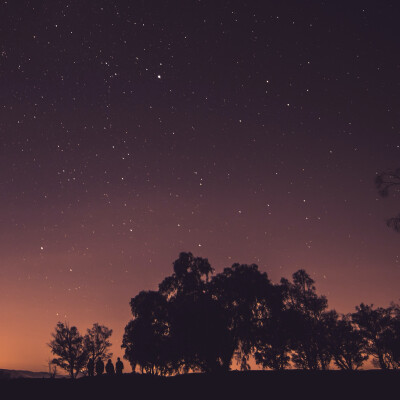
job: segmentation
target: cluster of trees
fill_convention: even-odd
[[[162,281],[158,291],[142,291],[130,301],[133,318],[126,326],[122,346],[125,350],[125,356],[134,370],[138,367],[143,372],[160,375],[192,371],[212,372],[229,370],[233,361],[238,362],[242,370],[250,369],[249,360],[252,356],[256,363],[265,368],[280,370],[294,366],[298,368],[312,370],[327,369],[333,364],[340,369],[353,370],[360,368],[370,356],[374,365],[383,369],[400,369],[400,307],[396,303],[385,308],[362,304],[356,307],[356,313],[340,315],[334,310],[329,310],[326,297],[317,295],[313,280],[303,269],[294,273],[291,282],[283,277],[279,284],[272,284],[265,273],[260,272],[257,265],[235,264],[216,275],[208,260],[188,253],[181,253],[173,265],[173,274]],[[65,369],[73,379],[85,369],[89,359],[107,361],[113,354],[109,353],[111,330],[96,323],[82,337],[76,327],[59,322],[49,344],[52,353],[58,357],[50,361],[49,372],[55,376],[57,366]],[[375,184],[382,198],[398,192],[400,183],[400,169],[382,171],[376,175]],[[387,225],[400,233],[400,214],[387,220]]]
[[[126,325],[122,346],[125,350],[125,357],[130,363],[133,370],[137,368],[146,373],[164,375],[191,371],[214,372],[229,370],[235,360],[243,370],[248,369],[251,356],[261,367],[279,370],[291,367],[312,370],[328,369],[333,364],[340,369],[353,370],[360,368],[370,356],[375,365],[383,369],[396,369],[400,367],[400,307],[394,304],[387,308],[375,308],[369,305],[362,304],[356,308],[356,313],[340,316],[336,311],[327,309],[328,305],[326,297],[318,295],[313,280],[303,269],[293,274],[292,281],[282,278],[279,284],[272,284],[266,273],[260,272],[256,264],[244,265],[236,264],[215,275],[207,259],[195,257],[190,253],[181,253],[173,265],[173,273],[160,283],[158,291],[141,291],[130,303],[134,319]]]
[[[52,333],[52,339],[48,344],[51,349],[52,354],[56,356],[51,362],[54,365],[66,370],[71,378],[75,378],[80,372],[84,371],[89,359],[92,359],[94,363],[98,360],[106,361],[112,357],[112,353],[108,352],[111,345],[109,338],[112,334],[112,330],[102,325],[95,323],[92,328],[87,329],[87,333],[83,336],[79,333],[78,329],[74,326],[70,327],[68,324],[59,322],[56,327],[54,333]]]

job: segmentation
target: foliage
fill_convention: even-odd
[[[281,280],[287,310],[290,311],[289,331],[292,353],[292,360],[298,368],[305,369],[315,370],[328,368],[331,360],[331,356],[326,338],[326,333],[329,328],[329,323],[330,315],[325,312],[327,305],[327,299],[323,296],[318,296],[314,284],[314,280],[307,274],[305,270],[299,270],[293,274],[293,282],[289,282],[286,278]]]
[[[131,307],[134,318],[126,327],[122,346],[125,350],[125,357],[135,369],[137,365],[144,371],[153,374],[165,374],[182,371],[214,371],[224,368],[229,368],[230,360],[230,353],[227,361],[226,351],[227,325],[225,316],[222,309],[216,300],[212,298],[208,291],[208,285],[209,277],[213,271],[207,260],[199,257],[195,257],[190,253],[181,253],[173,265],[174,273],[163,280],[159,287],[159,291],[141,292],[131,300]]]
[[[398,336],[397,325],[398,318],[397,307],[393,305],[387,308],[379,307],[374,309],[372,305],[366,305],[362,303],[356,307],[357,312],[352,314],[352,319],[357,325],[365,341],[365,349],[367,353],[373,357],[373,363],[383,369],[394,369],[399,367],[398,361],[396,360],[397,356],[396,345]]]
[[[393,318],[391,326],[392,330],[392,333],[390,338],[390,342],[389,346],[392,354],[393,364],[395,368],[400,368],[400,309],[399,305],[392,305]]]
[[[111,346],[109,339],[112,334],[112,330],[102,325],[95,323],[92,328],[88,329],[86,334],[84,337],[84,345],[89,357],[93,360],[94,364],[100,357],[104,362],[112,357],[112,353],[108,351]]]
[[[209,279],[209,276],[213,273],[213,269],[210,265],[207,259],[199,257],[194,257],[192,253],[181,252],[177,260],[174,261],[173,266],[173,274],[162,281],[159,286],[159,292],[168,299],[175,298],[179,295],[184,294],[188,294],[196,292],[200,292],[205,290],[205,286]]]
[[[255,355],[255,359],[256,363],[262,365],[263,368],[270,368],[276,370],[282,370],[290,366],[290,354],[291,350],[290,341],[291,323],[292,319],[290,310],[285,310],[282,295],[282,288],[279,284],[273,287],[276,294],[269,310],[270,312],[263,318],[261,328],[258,333]]]
[[[181,253],[173,265],[173,273],[161,282],[158,291],[142,291],[130,301],[133,318],[126,326],[122,346],[125,350],[125,356],[134,370],[138,368],[145,373],[163,375],[193,371],[212,372],[228,371],[234,359],[242,369],[248,369],[250,356],[264,368],[280,370],[293,366],[309,370],[326,370],[334,363],[339,369],[354,370],[360,368],[370,355],[382,369],[400,367],[400,308],[396,305],[377,309],[361,304],[353,314],[340,316],[333,310],[327,311],[328,303],[326,297],[317,294],[314,280],[303,269],[293,273],[292,281],[282,278],[279,285],[272,285],[266,273],[260,272],[257,265],[235,264],[215,275],[207,259],[195,257],[190,253]]]
[[[349,314],[341,316],[341,318],[336,314],[334,317],[335,321],[329,333],[329,343],[335,365],[339,368],[345,370],[355,370],[361,367],[368,358],[368,354],[365,353],[365,348],[366,344],[362,334],[354,325],[351,319],[351,315]]]
[[[175,351],[175,355],[172,360],[176,370],[189,371],[216,372],[222,370],[228,370],[230,363],[232,351],[230,346],[229,333],[227,325],[227,318],[220,304],[207,293],[195,293],[188,294],[180,294],[176,298],[169,302],[170,317],[171,325],[170,338],[172,347]]]
[[[240,365],[242,370],[248,369],[248,360],[250,355],[254,353],[254,348],[257,342],[258,332],[263,320],[265,319],[272,295],[273,288],[266,273],[262,273],[258,270],[258,266],[254,264],[251,265],[235,263],[229,268],[225,268],[222,273],[215,276],[211,282],[211,291],[213,296],[220,304],[223,308],[228,319],[228,324],[229,336],[226,338],[231,341],[230,347]]]
[[[125,357],[130,363],[133,370],[138,366],[144,371],[151,374],[164,375],[171,369],[170,361],[168,356],[169,350],[169,323],[167,317],[167,305],[165,297],[158,292],[152,291],[142,291],[134,298],[130,302],[134,320],[130,321],[125,328],[125,332],[123,338],[122,348],[125,348]]]
[[[76,378],[77,374],[85,367],[88,355],[83,342],[83,338],[75,326],[70,327],[66,324],[59,322],[56,327],[54,333],[52,333],[53,340],[48,344],[53,354],[57,356],[52,362],[56,365],[66,370],[69,374],[71,378]]]

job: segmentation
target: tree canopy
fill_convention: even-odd
[[[311,370],[323,370],[334,366],[341,369],[352,370],[361,368],[370,355],[381,368],[398,368],[400,359],[400,311],[397,305],[375,309],[371,306],[360,305],[353,314],[341,315],[334,310],[329,310],[327,298],[317,293],[315,282],[305,270],[296,271],[290,280],[282,278],[279,284],[272,284],[265,272],[260,271],[256,264],[234,264],[216,275],[207,259],[195,257],[190,253],[181,253],[173,265],[173,272],[161,282],[157,291],[142,291],[130,301],[133,318],[126,326],[122,346],[125,350],[125,356],[134,370],[138,367],[142,372],[163,375],[192,371],[215,372],[228,371],[233,363],[244,369],[248,369],[251,356],[260,367],[280,370],[293,367]]]
[[[334,310],[328,310],[328,298],[317,293],[315,282],[305,270],[301,269],[293,273],[291,280],[282,278],[278,284],[273,284],[266,273],[261,271],[256,264],[235,264],[216,274],[206,258],[194,257],[192,253],[181,253],[173,263],[173,272],[159,283],[158,290],[142,291],[130,300],[130,305],[133,318],[126,325],[121,347],[126,351],[124,356],[135,370],[154,375],[178,374],[193,371],[216,373],[229,371],[233,363],[243,370],[250,369],[250,357],[263,368],[279,370],[293,367],[308,370],[325,370],[332,366],[344,370],[356,370],[361,368],[370,357],[375,366],[385,370],[400,368],[400,306],[394,303],[385,308],[361,303],[352,314],[341,315]],[[52,363],[66,370],[72,379],[85,368],[88,359],[102,363],[113,355],[110,351],[112,330],[96,322],[82,337],[76,327],[59,322],[49,344],[54,357]]]
[[[76,378],[77,374],[85,367],[88,355],[88,354],[85,348],[83,338],[75,326],[70,327],[67,323],[63,323],[59,322],[56,327],[55,332],[51,334],[53,338],[48,345],[51,349],[51,352],[56,356],[52,362],[56,365],[67,371],[71,378]]]
[[[105,361],[112,357],[112,353],[108,351],[111,346],[111,342],[109,340],[112,334],[112,330],[105,326],[94,323],[92,328],[88,329],[86,334],[84,337],[84,346],[88,354],[88,356],[93,360],[94,364],[99,358]]]
[[[112,330],[102,325],[95,323],[92,328],[88,329],[86,335],[83,337],[75,326],[70,327],[68,323],[57,322],[55,332],[51,334],[53,339],[48,343],[52,353],[56,356],[50,363],[58,366],[67,371],[71,378],[76,378],[79,373],[85,371],[89,357],[95,362],[100,359],[104,361],[110,358],[113,354],[108,351],[111,344],[109,339],[112,334]]]

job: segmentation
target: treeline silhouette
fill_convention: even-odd
[[[317,294],[313,279],[303,269],[293,273],[292,281],[282,278],[279,284],[272,284],[266,273],[260,272],[257,265],[235,264],[216,275],[207,259],[194,256],[190,253],[181,253],[173,265],[173,273],[161,282],[157,291],[142,291],[130,301],[133,318],[126,326],[122,346],[125,350],[125,357],[130,363],[134,371],[138,368],[143,373],[158,375],[172,375],[191,371],[208,372],[221,372],[229,370],[233,362],[237,362],[242,370],[249,369],[250,356],[263,368],[281,370],[291,367],[308,370],[327,370],[333,365],[344,370],[357,370],[370,356],[375,366],[385,370],[400,368],[400,306],[393,304],[386,308],[360,304],[352,314],[340,315],[334,310],[329,310],[326,297]]]
[[[294,273],[291,281],[283,277],[278,285],[272,283],[265,272],[261,272],[255,264],[234,264],[217,275],[206,258],[195,257],[190,252],[180,254],[173,264],[173,273],[161,282],[157,291],[142,291],[129,301],[134,318],[126,325],[121,348],[125,349],[124,358],[130,362],[133,371],[139,370],[143,373],[165,376],[189,372],[227,372],[235,362],[243,370],[250,370],[250,358],[264,369],[283,370],[292,367],[305,370],[326,370],[333,366],[343,370],[358,370],[370,357],[374,366],[386,370],[400,368],[400,306],[393,303],[386,308],[361,303],[352,314],[340,315],[334,310],[328,310],[328,302],[325,296],[317,294],[314,280],[302,268]],[[112,330],[96,323],[82,336],[76,327],[59,322],[48,345],[55,356],[51,363],[66,370],[71,378],[76,378],[79,373],[91,376],[104,374],[104,362],[113,357],[110,351]],[[117,372],[122,375],[123,363],[118,359]]]

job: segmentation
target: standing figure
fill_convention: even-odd
[[[96,374],[97,376],[101,376],[103,374],[104,370],[104,363],[99,357],[98,362],[97,360],[95,367],[96,365]]]
[[[121,361],[119,357],[117,358],[116,367],[116,374],[118,375],[122,375],[123,372],[122,371],[124,368],[123,362]]]
[[[94,362],[92,358],[90,358],[87,364],[87,368],[88,374],[89,377],[93,377],[94,375]]]
[[[107,375],[111,376],[114,375],[114,366],[111,361],[111,359],[109,359],[107,363],[105,368],[106,370]]]

